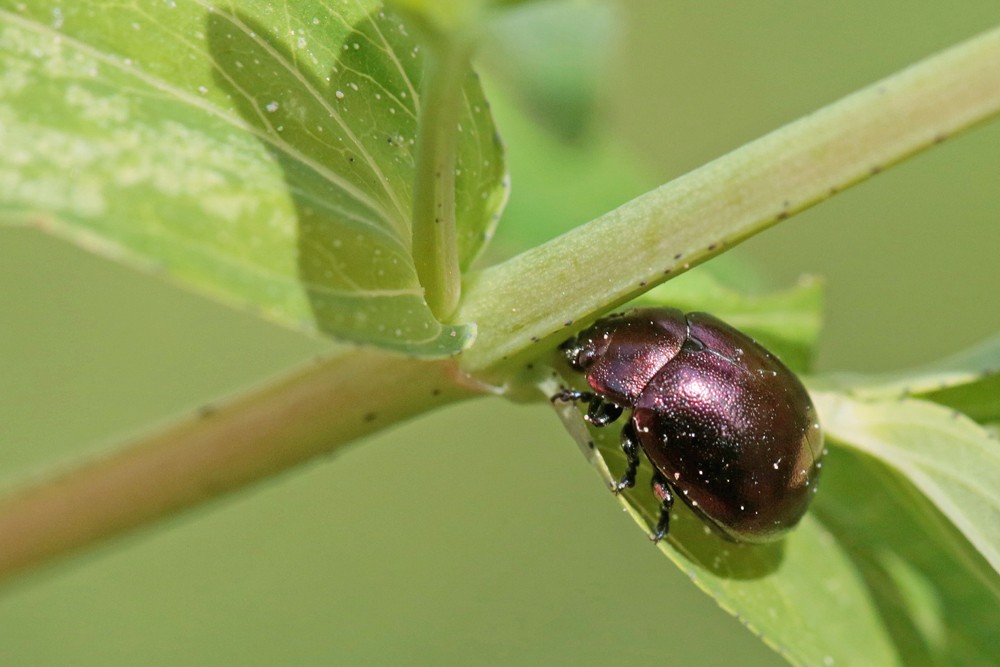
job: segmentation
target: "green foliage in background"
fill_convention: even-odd
[[[197,291],[293,328],[425,357],[453,356],[475,345],[477,320],[440,321],[426,299],[413,250],[414,190],[427,175],[416,170],[424,46],[399,16],[373,2],[337,6],[305,1],[290,7],[251,1],[211,6],[191,0],[124,7],[93,2],[79,7],[0,1],[0,223],[31,224],[130,265],[163,274]],[[995,342],[938,364],[885,376],[846,374],[807,377],[831,449],[815,509],[785,541],[767,546],[723,543],[683,508],[663,551],[699,586],[789,660],[798,664],[988,664],[1000,661],[1000,647],[989,631],[1000,597],[1000,458],[995,426],[1000,419],[1000,346]],[[815,278],[780,292],[751,294],[726,286],[745,269],[719,263],[695,270],[641,295],[639,301],[713,312],[765,343],[797,370],[808,372],[820,331],[821,285]],[[454,236],[459,263],[468,279],[506,200],[505,160],[479,80],[469,71],[462,76],[454,169]],[[485,62],[517,44],[517,21],[550,25],[559,7],[581,27],[549,45],[554,56],[581,46],[579,36],[596,35],[607,14],[566,3],[529,5],[523,14],[502,15],[502,3],[424,3],[413,0],[399,4],[434,27],[435,40],[467,39],[500,15]],[[543,399],[565,380],[538,373],[552,346],[516,353],[532,361],[532,373],[505,366],[498,351],[515,338],[498,341],[487,332],[472,368],[517,398]],[[539,67],[515,96],[542,126],[584,129],[590,114],[589,77],[563,79],[571,105],[551,107],[540,94],[559,74]],[[575,409],[566,406],[558,413],[607,481],[617,477],[624,462],[614,434],[587,430]],[[585,155],[588,164],[616,171],[603,184],[624,199],[636,181],[613,148],[600,146]],[[656,520],[656,507],[643,478],[621,500],[641,526]],[[550,235],[514,202],[512,245],[535,245]],[[538,129],[529,129],[542,160],[574,149]],[[709,220],[682,240],[713,250],[718,231]],[[591,296],[609,309],[625,299],[611,289]],[[506,307],[502,295],[492,304],[488,288],[479,308]],[[543,291],[525,272],[525,290]],[[550,50],[542,48],[527,59],[545,59]],[[516,87],[508,70],[500,79]],[[553,341],[567,332],[548,331]]]

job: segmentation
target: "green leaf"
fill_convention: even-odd
[[[880,625],[878,610],[850,558],[830,533],[811,515],[807,515],[795,531],[779,543],[767,545],[734,544],[717,537],[682,503],[677,503],[671,517],[671,532],[661,546],[663,553],[721,606],[793,663],[811,665],[856,663],[859,656],[865,656],[871,664],[896,665],[891,639]],[[608,486],[623,472],[626,463],[618,442],[618,428],[595,429],[585,424],[577,407],[555,404],[562,421]],[[640,467],[636,487],[616,497],[647,535],[658,517],[658,504],[650,490],[650,471],[645,463]],[[550,396],[557,387],[543,383],[543,391]],[[824,624],[821,619],[837,619],[835,623]]]
[[[1000,336],[995,336],[970,349],[940,361],[922,367],[884,374],[868,375],[849,373],[834,373],[817,378],[817,386],[840,389],[860,398],[879,399],[914,396],[950,407],[981,423],[1000,420]]]
[[[287,326],[426,356],[454,354],[470,343],[474,326],[442,326],[429,311],[411,259],[411,205],[422,52],[401,22],[372,1],[338,5],[306,0],[291,12],[264,1],[247,1],[215,7],[197,0],[126,4],[0,1],[0,221],[32,223],[102,253],[141,268],[163,272],[180,283],[228,303],[243,306]],[[459,258],[468,265],[490,234],[505,197],[503,157],[479,83],[470,72],[465,81],[456,180]]]
[[[993,638],[992,623],[1000,596],[1000,578],[937,511],[892,470],[851,449],[837,447],[828,452],[814,506],[798,526],[780,542],[761,545],[735,544],[718,537],[680,502],[674,507],[669,538],[659,547],[692,581],[790,662],[801,665],[939,665],[951,660],[963,664],[995,664],[1000,657],[1000,647]],[[608,486],[624,471],[625,460],[618,443],[618,428],[596,429],[585,424],[575,406],[555,405],[566,426]],[[635,486],[617,498],[647,535],[658,516],[658,504],[649,489],[651,471],[643,464]],[[550,396],[559,386],[549,378],[539,385]]]
[[[921,397],[960,412],[983,425],[988,425],[993,422],[1000,421],[1000,372],[994,372],[989,374],[984,374],[975,381],[920,394]]]
[[[1000,572],[1000,444],[989,432],[962,414],[925,401],[906,399],[890,402],[863,402],[838,393],[813,391],[812,396],[820,413],[824,430],[828,437],[863,452],[899,472],[934,504],[982,555],[996,571]]]
[[[821,282],[813,278],[804,278],[798,285],[783,291],[760,295],[747,295],[726,287],[708,271],[709,266],[688,272],[647,292],[636,300],[636,305],[666,305],[686,311],[704,311],[709,312],[753,337],[792,368],[799,371],[808,369],[821,328],[823,288]]]
[[[917,489],[887,466],[855,451],[832,446],[825,462],[825,475],[812,512],[836,538],[838,545],[850,557],[880,615],[884,630],[892,639],[900,663],[908,666],[929,665],[981,665],[1000,664],[1000,643],[996,642],[995,621],[1000,602],[1000,578],[971,546]],[[819,623],[837,624],[850,621],[844,617],[815,616]],[[875,664],[858,651],[853,659],[835,664]]]
[[[962,352],[927,365],[905,370],[879,374],[838,373],[825,375],[818,379],[826,386],[849,390],[852,394],[868,398],[890,398],[902,396],[920,396],[955,387],[977,383],[1000,373],[1000,334]]]

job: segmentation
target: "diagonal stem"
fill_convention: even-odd
[[[784,219],[882,171],[888,167],[1000,113],[1000,27],[930,57],[781,128],[633,200],[595,220],[552,241],[466,278],[464,299],[455,321],[476,323],[480,331],[475,345],[462,356],[462,367],[473,373],[525,360],[565,338],[587,321]]]
[[[651,192],[558,239],[470,277],[457,321],[476,322],[480,334],[475,346],[459,359],[462,368],[479,376],[502,375],[517,360],[539,355],[568,333],[566,328],[624,301],[782,219],[1000,112],[1000,28],[939,54],[799,120]],[[135,441],[117,453],[0,501],[0,579],[253,483],[322,454],[333,452],[352,440],[437,406],[483,393],[450,360],[434,362],[402,359],[381,352],[358,351],[316,365],[152,436]]]
[[[376,351],[358,351],[321,362],[234,400],[202,410],[200,414],[172,425],[166,430],[138,440],[119,451],[58,477],[0,500],[0,580],[7,579],[28,568],[213,499],[321,455],[331,454],[359,437],[439,406],[476,395],[455,376],[454,363],[408,360]]]

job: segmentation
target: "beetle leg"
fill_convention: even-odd
[[[655,472],[652,481],[652,489],[653,493],[661,502],[660,515],[654,531],[649,537],[655,544],[668,535],[669,529],[670,513],[674,503],[674,498],[669,486],[659,472]]]
[[[561,401],[566,402],[584,402],[588,404],[588,409],[585,417],[586,421],[598,427],[604,427],[618,419],[623,411],[623,407],[604,399],[595,393],[564,389],[549,398],[551,402]]]
[[[591,392],[585,392],[569,389],[563,389],[550,398],[550,402],[554,402],[558,401],[565,402],[572,402],[585,401],[589,403],[597,396]]]
[[[622,491],[635,485],[635,479],[639,463],[639,443],[631,421],[622,428],[621,439],[621,446],[627,460],[627,466],[626,470],[618,482],[612,485],[612,490],[616,495],[622,492]]]
[[[586,417],[587,421],[597,427],[603,427],[613,422],[619,418],[623,411],[622,407],[614,403],[605,400],[598,396],[594,395],[590,400]]]

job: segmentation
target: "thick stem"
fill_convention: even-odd
[[[444,36],[427,42],[437,47],[428,49],[422,89],[416,156],[416,172],[413,201],[413,254],[417,272],[429,306],[439,320],[449,321],[458,305],[461,292],[461,275],[459,265],[455,211],[455,165],[458,141],[458,126],[462,100],[461,85],[469,66],[469,49]]]
[[[480,333],[475,346],[460,357],[463,368],[481,374],[499,370],[519,357],[541,353],[535,343],[550,344],[566,335],[566,329],[627,299],[756,232],[955,133],[1000,112],[1000,28],[948,50],[743,147],[556,240],[470,278],[458,321],[476,322]],[[440,404],[475,395],[456,372],[455,363],[408,360],[374,352],[359,352],[313,367],[157,435],[137,441],[119,453],[0,502],[0,578],[267,477],[320,454],[332,452],[353,439]]]
[[[357,351],[315,364],[284,379],[232,401],[202,409],[198,415],[53,480],[0,500],[0,580],[7,579],[20,571],[241,488],[320,455],[329,454],[357,438],[429,409],[475,395],[456,375],[453,362],[422,362],[371,351]]]
[[[632,298],[754,234],[896,163],[1000,112],[1000,29],[995,29],[931,57],[775,131],[630,202],[550,242],[468,277],[457,321],[477,323],[479,334],[475,345],[462,356],[462,366],[471,373],[521,361],[564,338],[588,319]]]

